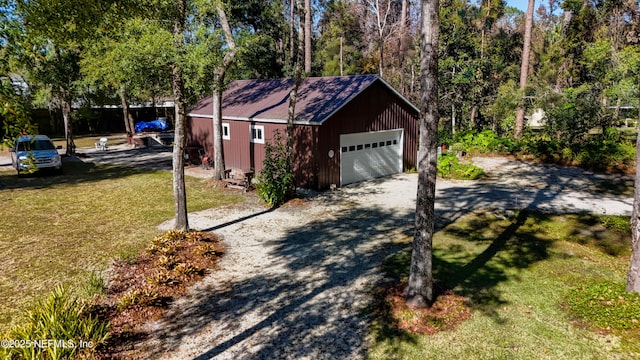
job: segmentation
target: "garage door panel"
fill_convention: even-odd
[[[346,134],[341,136],[341,183],[342,185],[397,173],[402,171],[403,129],[369,133]]]

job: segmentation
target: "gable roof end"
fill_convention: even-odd
[[[388,84],[376,75],[357,75],[340,77],[314,77],[305,79],[300,85],[296,102],[296,116],[295,123],[300,124],[320,125],[353,99],[378,80],[417,112],[420,111]],[[286,123],[288,116],[289,95],[293,84],[293,79],[277,79],[275,80],[239,80],[231,82],[223,95],[223,119],[268,122]],[[198,101],[188,116],[212,118],[212,97]]]

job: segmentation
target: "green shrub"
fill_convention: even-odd
[[[566,301],[572,314],[584,321],[600,328],[621,329],[640,329],[640,294],[626,292],[624,284],[607,282],[593,282],[571,289],[567,297]]]
[[[475,131],[466,131],[457,133],[452,141],[452,143],[456,145],[456,151],[461,151],[483,153],[500,153],[507,152],[512,146],[511,140],[508,138],[501,138],[494,132],[490,130],[485,130],[479,133]]]
[[[20,341],[20,345],[12,348],[4,347],[0,350],[0,354],[9,359],[58,359],[71,358],[80,354],[88,355],[94,352],[98,346],[105,343],[109,336],[107,332],[109,325],[89,314],[86,304],[70,294],[66,289],[60,286],[55,289],[46,300],[38,302],[32,310],[28,311],[22,324],[11,329],[8,338]]]
[[[265,144],[265,159],[263,163],[263,167],[257,180],[256,189],[258,196],[270,206],[274,207],[283,203],[292,195],[294,175],[288,169],[286,150],[286,145],[283,136],[277,131],[275,131],[273,141]]]
[[[444,178],[448,178],[462,180],[475,180],[485,175],[482,169],[474,165],[460,163],[455,154],[445,152],[440,156],[437,167],[438,171],[438,175]]]

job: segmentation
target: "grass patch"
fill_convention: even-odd
[[[438,295],[452,293],[465,297],[472,311],[472,317],[455,327],[429,335],[414,335],[399,329],[394,325],[401,320],[388,311],[377,316],[373,330],[373,344],[369,354],[372,359],[400,358],[405,359],[526,359],[549,358],[555,359],[640,358],[640,326],[629,319],[632,327],[614,332],[601,329],[604,324],[589,326],[576,326],[577,311],[568,306],[568,299],[588,299],[598,295],[590,294],[591,285],[576,288],[576,284],[605,283],[610,290],[623,282],[629,265],[630,235],[624,231],[612,230],[605,225],[601,217],[586,215],[550,215],[522,211],[512,214],[479,213],[468,215],[439,229],[435,235],[433,243],[433,267]],[[384,266],[385,274],[399,282],[408,278],[411,250],[411,236],[406,237],[407,248],[388,259]],[[640,311],[638,303],[625,299],[627,317]],[[611,298],[619,299],[620,293],[612,291]],[[582,323],[593,324],[585,315]]]
[[[597,281],[584,284],[574,288],[568,293],[566,302],[573,314],[578,318],[599,328],[610,330],[635,329],[640,329],[640,294],[633,294],[626,292],[624,283],[614,283],[607,281]]]
[[[0,209],[0,245],[3,249],[3,260],[0,264],[0,322],[0,330],[7,328],[20,312],[36,299],[61,284],[73,288],[89,284],[93,272],[103,270],[110,259],[119,257],[133,261],[148,240],[158,234],[157,225],[174,216],[171,172],[122,167],[96,166],[79,162],[67,162],[65,166],[65,174],[60,176],[36,176],[18,179],[13,171],[0,172],[0,201],[4,204]],[[242,195],[225,193],[210,186],[206,180],[186,177],[188,211],[196,211],[231,204],[243,199]],[[93,291],[101,285],[93,283]]]

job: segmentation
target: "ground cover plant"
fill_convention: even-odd
[[[71,294],[68,289],[59,286],[45,299],[39,300],[25,315],[22,324],[14,327],[9,333],[8,338],[14,340],[14,344],[5,344],[0,350],[0,356],[6,359],[55,359],[88,358],[104,345],[110,336],[108,332],[109,325],[91,313],[89,303],[82,300]],[[48,342],[51,340],[58,341],[55,345]],[[39,345],[31,344],[32,342],[41,341]]]
[[[560,359],[613,358],[640,358],[639,302],[636,295],[623,295],[621,291],[629,264],[630,240],[629,230],[622,225],[624,217],[581,215],[550,215],[521,211],[510,213],[477,212],[451,222],[440,219],[441,226],[434,239],[434,271],[438,300],[451,307],[450,316],[440,314],[426,319],[437,325],[426,335],[414,334],[401,324],[404,319],[417,316],[409,310],[397,311],[393,305],[394,287],[380,289],[387,299],[376,306],[373,344],[370,354],[373,359],[401,358],[406,359],[523,359],[546,358]],[[405,238],[407,249],[389,258],[383,268],[396,285],[408,276],[411,236]],[[472,314],[468,319],[463,310],[466,305]],[[450,300],[451,293],[464,302]]]
[[[460,161],[454,152],[443,152],[439,158],[437,168],[438,172],[438,176],[449,179],[466,180],[475,180],[481,178],[484,174],[484,170],[470,163],[459,162]]]
[[[3,250],[3,260],[0,265],[0,330],[6,330],[19,313],[37,299],[60,285],[68,286],[83,296],[95,290],[95,272],[103,270],[111,259],[134,259],[146,245],[146,241],[158,234],[157,225],[173,217],[173,200],[170,172],[120,167],[98,166],[68,160],[65,164],[65,174],[60,176],[31,176],[19,180],[11,169],[0,173],[0,201],[4,204],[0,209],[0,245]],[[213,187],[205,180],[187,177],[187,202],[190,212],[234,203],[243,199],[242,195],[225,193]]]

